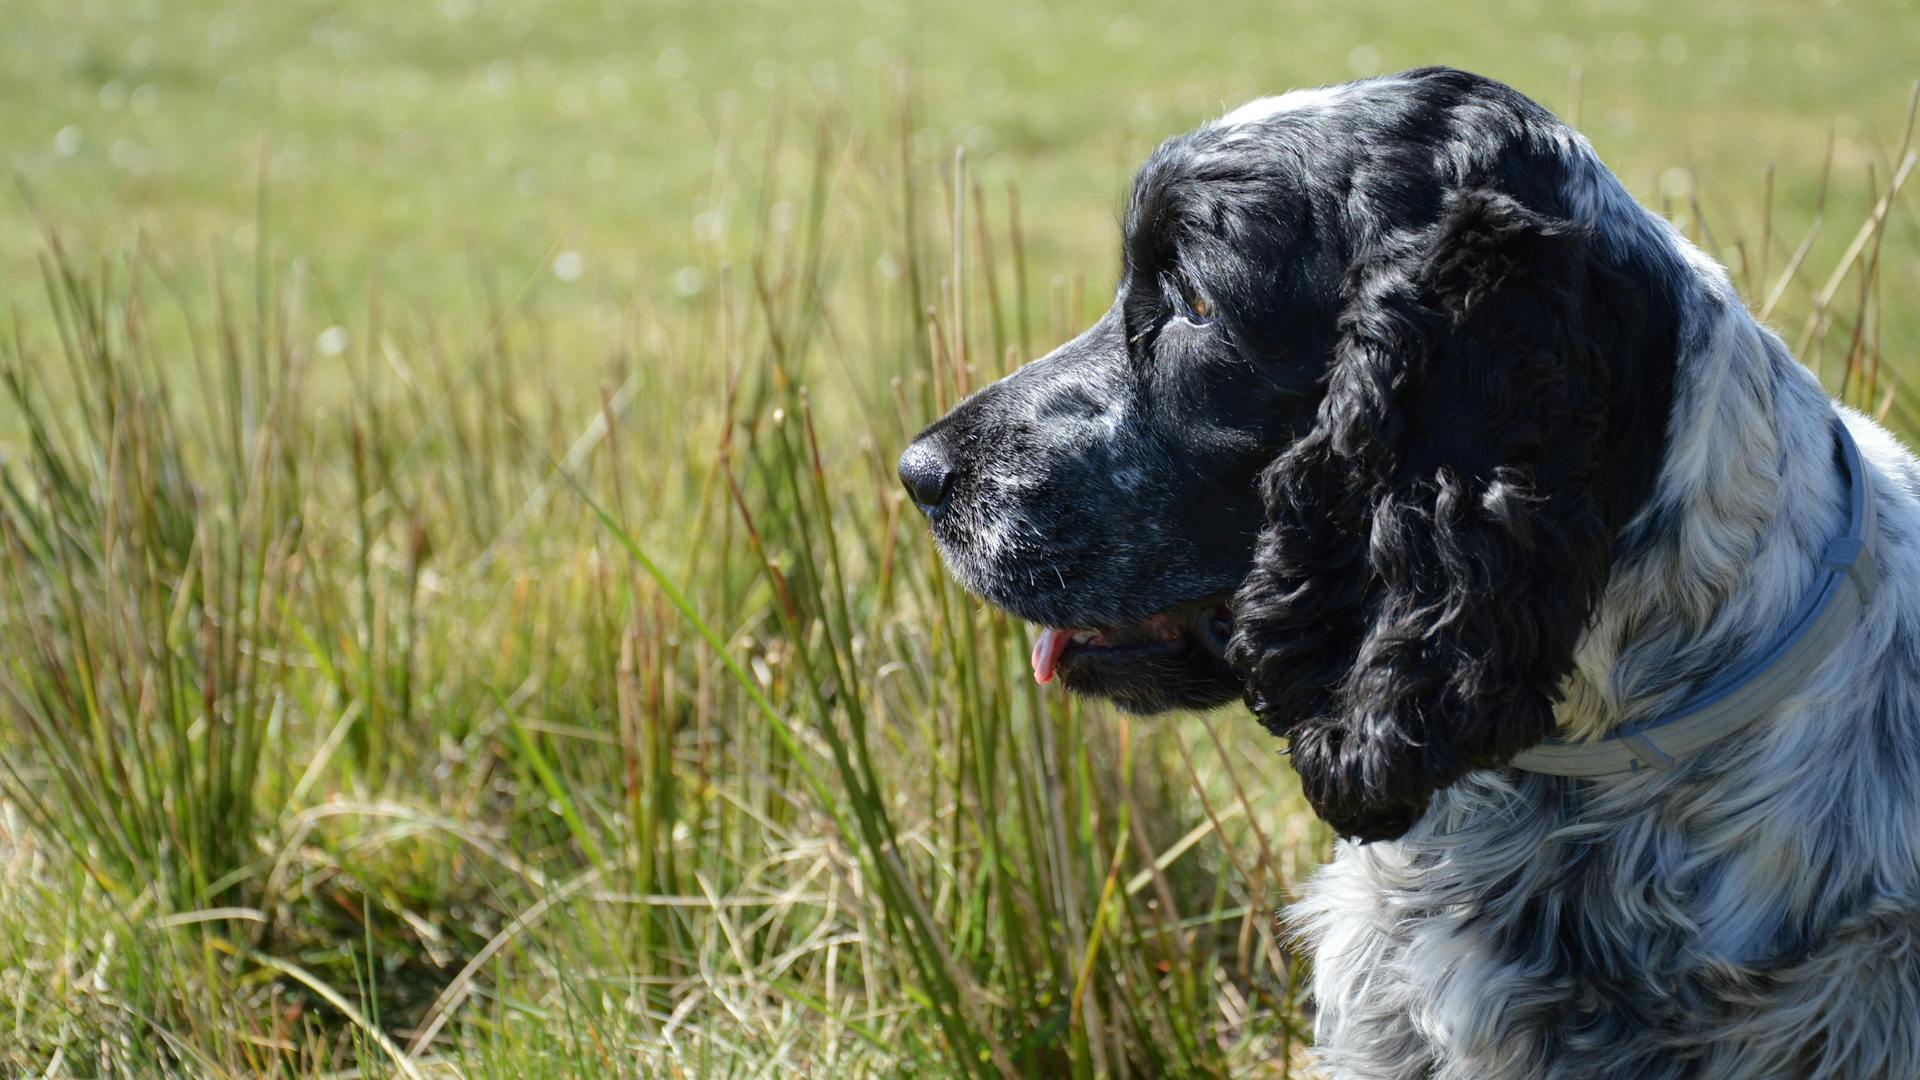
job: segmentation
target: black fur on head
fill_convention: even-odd
[[[982,597],[1059,633],[1042,635],[1034,670],[1138,711],[1213,706],[1242,696],[1271,731],[1291,738],[1295,765],[1314,808],[1345,836],[1395,837],[1417,821],[1431,794],[1472,769],[1500,764],[1552,730],[1552,709],[1627,523],[1647,500],[1664,447],[1673,373],[1676,271],[1654,245],[1608,231],[1595,207],[1631,204],[1582,143],[1547,112],[1507,87],[1458,71],[1431,69],[1329,89],[1168,141],[1140,171],[1127,217],[1120,283],[1111,310],[1082,336],[971,397],[920,436],[902,458],[901,473],[955,576]]]
[[[1261,476],[1269,520],[1238,598],[1231,658],[1247,679],[1247,703],[1270,729],[1290,736],[1294,763],[1316,811],[1347,835],[1370,838],[1398,836],[1418,820],[1431,793],[1473,769],[1499,764],[1550,734],[1560,686],[1607,576],[1626,505],[1615,494],[1634,448],[1609,445],[1610,411],[1623,373],[1619,349],[1642,347],[1636,283],[1598,259],[1585,232],[1484,186],[1449,192],[1438,223],[1355,263],[1317,422]]]

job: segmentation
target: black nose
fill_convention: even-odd
[[[898,474],[910,496],[923,512],[931,512],[942,503],[951,485],[953,471],[943,451],[934,441],[924,439],[911,444],[903,454],[898,465]]]

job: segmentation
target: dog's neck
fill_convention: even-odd
[[[1782,342],[1749,316],[1722,268],[1674,234],[1690,274],[1681,287],[1696,290],[1690,325],[1681,326],[1667,447],[1653,493],[1629,531],[1640,536],[1621,557],[1576,656],[1576,668],[1557,713],[1565,738],[1596,738],[1620,725],[1658,718],[1706,681],[1769,646],[1817,574],[1819,552],[1845,523],[1846,481],[1834,465],[1831,403],[1811,372],[1795,361]]]

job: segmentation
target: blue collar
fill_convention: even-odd
[[[1858,624],[1860,615],[1878,587],[1877,522],[1870,478],[1858,447],[1843,421],[1836,417],[1834,431],[1848,486],[1849,505],[1846,532],[1828,543],[1822,555],[1820,573],[1785,625],[1787,629],[1766,649],[1710,681],[1666,715],[1621,727],[1592,742],[1571,742],[1554,737],[1516,756],[1510,764],[1519,770],[1558,776],[1597,778],[1632,775],[1644,769],[1670,769],[1683,758],[1732,733],[1771,710],[1810,676]]]

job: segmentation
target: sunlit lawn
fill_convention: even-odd
[[[1498,75],[1580,122],[1634,190],[1727,260],[1751,299],[1850,401],[1878,410],[1920,373],[1920,223],[1909,191],[1863,234],[1891,180],[1920,51],[1920,7],[1604,3],[1494,12],[1455,5],[1209,6],[499,3],[216,5],[12,0],[0,14],[0,154],[21,185],[0,195],[0,989],[0,1074],[391,1075],[1285,1074],[1298,1066],[1312,1011],[1271,916],[1327,848],[1272,741],[1241,713],[1131,723],[1030,685],[1023,633],[947,582],[890,473],[905,438],[972,386],[1073,332],[1109,288],[1127,175],[1156,141],[1258,94],[1438,61]]]
[[[964,144],[989,182],[1017,176],[1028,205],[1035,262],[1044,274],[1111,269],[1115,207],[1131,169],[1154,142],[1252,96],[1426,63],[1451,63],[1505,79],[1565,113],[1581,71],[1583,128],[1639,195],[1684,200],[1695,180],[1722,239],[1757,226],[1763,167],[1776,164],[1781,234],[1796,239],[1809,220],[1829,131],[1835,133],[1834,216],[1854,222],[1867,202],[1866,164],[1891,153],[1906,89],[1920,63],[1920,5],[1747,0],[1506,5],[1225,3],[1169,8],[1076,0],[1054,3],[592,3],[569,0],[219,4],[181,0],[11,0],[0,42],[0,159],[26,179],[63,226],[110,250],[144,229],[157,249],[181,257],[250,235],[263,143],[269,148],[275,244],[305,259],[339,302],[352,304],[373,277],[396,299],[442,302],[468,295],[471,255],[519,271],[568,249],[582,254],[584,273],[554,304],[623,297],[633,287],[662,302],[708,280],[679,270],[700,266],[715,218],[741,215],[738,169],[760,161],[770,124],[803,133],[823,110],[848,113],[883,138],[898,100],[899,65],[911,64],[916,147],[930,156]],[[19,199],[0,199],[0,261],[8,294],[35,280],[35,230]]]

